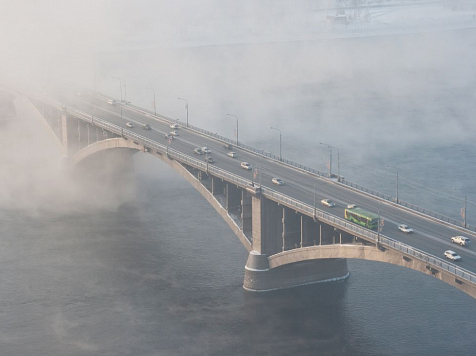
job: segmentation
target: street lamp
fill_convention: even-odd
[[[330,154],[329,163],[329,176],[331,179],[332,175],[332,149],[337,149],[338,155],[338,181],[340,181],[340,153],[339,148],[329,145],[330,144],[320,142],[319,144],[327,146],[329,149]]]
[[[119,80],[120,84],[120,109],[121,121],[123,117],[122,110],[122,105],[123,101],[122,96],[122,79],[117,77],[111,77],[118,80]]]
[[[178,97],[178,100],[182,100],[186,102],[185,108],[186,110],[186,127],[190,126],[189,125],[188,120],[189,116],[188,105],[188,101],[185,99]]]
[[[456,188],[453,188],[453,190],[458,191],[462,191],[465,195],[464,205],[464,209],[462,213],[464,221],[464,226],[466,229],[467,225],[466,213],[467,205],[467,192],[465,190]]]
[[[390,168],[395,169],[396,173],[396,203],[399,204],[398,191],[398,169],[395,167],[391,166],[387,164],[386,167]]]
[[[235,115],[231,114],[227,114],[227,116],[231,116],[236,118],[236,145],[238,146],[239,144],[238,131],[239,133],[238,128],[238,117]]]
[[[279,131],[279,149],[280,155],[279,153],[280,159],[281,162],[282,160],[282,135],[281,130],[277,128],[272,127],[270,128],[278,131]]]
[[[146,87],[146,89],[151,90],[153,92],[154,96],[154,114],[157,115],[156,110],[156,97],[155,90],[152,88]]]

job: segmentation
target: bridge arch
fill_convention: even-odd
[[[153,155],[161,160],[178,173],[199,192],[206,199],[225,221],[249,252],[252,249],[251,244],[241,228],[230,215],[226,209],[210,191],[201,183],[199,179],[195,176],[180,163],[170,158],[165,154],[154,150],[150,150],[144,146],[135,142],[130,139],[125,139],[121,137],[102,140],[89,145],[77,152],[72,158],[71,163],[75,165],[79,164],[89,157],[104,151],[118,149],[130,149],[145,152]]]
[[[330,244],[332,245],[312,246],[298,249],[290,250],[268,257],[269,268],[272,269],[291,264],[300,262],[325,259],[358,259],[370,261],[381,262],[409,268],[434,277],[461,290],[466,293],[476,298],[476,287],[472,284],[466,283],[464,279],[455,278],[455,275],[448,272],[444,269],[431,266],[424,261],[396,250],[384,248],[379,248],[374,245],[340,244]]]
[[[130,140],[127,140],[121,137],[117,138],[112,138],[98,141],[87,146],[77,152],[72,158],[72,164],[75,165],[86,159],[88,157],[100,152],[111,149],[122,148],[126,148],[133,149],[137,151],[145,149],[144,148]]]

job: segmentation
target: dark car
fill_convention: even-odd
[[[211,157],[206,157],[205,160],[205,162],[211,163],[215,163],[214,159]]]
[[[230,144],[226,143],[222,146],[225,148],[229,150],[232,150],[233,148],[234,147]]]
[[[151,130],[151,126],[148,124],[144,124],[143,127],[143,129],[147,130]]]

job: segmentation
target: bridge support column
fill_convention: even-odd
[[[311,217],[305,215],[301,215],[301,236],[300,247],[303,247],[317,245],[319,241],[319,224],[314,221]]]
[[[283,226],[282,239],[282,251],[284,251],[295,248],[300,247],[300,219],[298,214],[293,210],[287,207],[283,207],[283,213],[282,222]]]
[[[228,212],[231,213],[238,211],[240,207],[241,201],[241,192],[239,188],[235,185],[230,183],[227,183],[225,189],[226,198],[225,203],[225,207]]]
[[[225,185],[224,181],[220,178],[219,178],[212,176],[212,194],[215,195],[219,195],[224,194],[225,190]]]
[[[246,190],[242,190],[241,208],[242,226],[243,233],[248,236],[252,235],[251,234],[252,228],[252,200],[251,196]]]
[[[270,269],[268,257],[278,253],[282,253],[282,243],[287,241],[293,245],[289,248],[299,248],[301,243],[306,244],[314,244],[318,236],[319,226],[311,217],[301,216],[291,209],[281,206],[261,196],[251,196],[252,222],[252,250],[249,254],[245,269],[243,288],[247,291],[268,291],[299,286],[309,284],[343,279],[348,276],[347,261],[343,259],[324,259],[291,263]],[[326,233],[334,232],[326,230]]]

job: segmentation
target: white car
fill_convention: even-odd
[[[114,106],[116,105],[116,101],[111,99],[109,101],[108,99],[108,104]]]
[[[211,153],[211,150],[206,146],[204,147],[203,147],[200,149],[204,152],[202,153],[209,154]]]
[[[237,155],[236,152],[230,152],[226,154],[229,155],[227,156],[234,158],[236,158]]]
[[[272,183],[276,185],[280,186],[284,185],[284,182],[279,178],[272,178]]]
[[[461,257],[455,252],[451,250],[448,250],[444,252],[444,256],[448,259],[455,261],[461,261]]]
[[[177,124],[172,124],[171,123],[170,128],[175,129],[179,129],[179,125]]]
[[[399,226],[398,224],[398,229],[403,232],[406,233],[412,233],[414,232],[413,229],[408,226],[404,224],[400,224]]]
[[[467,246],[471,243],[470,242],[469,238],[462,236],[454,236],[456,237],[452,237],[451,240],[452,243],[460,244],[462,246]]]
[[[241,165],[242,168],[247,170],[251,170],[252,169],[251,165],[247,162],[242,162]]]
[[[134,123],[132,122],[127,122],[126,125],[127,127],[132,128],[134,127]]]
[[[194,153],[199,155],[203,155],[203,152],[201,148],[195,148],[194,151]]]
[[[322,199],[321,202],[322,205],[328,207],[334,207],[336,205],[332,200],[328,199]]]
[[[347,209],[353,209],[357,207],[357,205],[355,204],[348,204],[347,207]]]
[[[179,135],[178,131],[174,130],[176,131],[172,131],[169,133],[173,136],[179,136]]]

